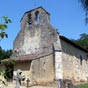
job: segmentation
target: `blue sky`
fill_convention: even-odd
[[[10,27],[5,31],[8,33],[9,37],[8,38],[4,38],[1,42],[0,40],[0,45],[3,49],[7,50],[8,49],[12,49],[13,47],[13,42],[16,36],[20,29],[20,20],[23,15],[25,12],[35,8],[41,6],[47,10],[51,15],[50,16],[50,22],[53,26],[54,28],[58,29],[58,30],[60,33],[61,34],[67,37],[67,38],[78,39],[80,34],[85,33],[87,33],[88,31],[88,25],[86,25],[84,19],[85,21],[85,13],[82,8],[80,4],[79,2],[78,4],[78,0],[0,0],[0,16],[8,16],[12,21],[12,23],[8,25]]]

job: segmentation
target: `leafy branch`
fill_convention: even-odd
[[[4,31],[8,28],[8,23],[9,23],[13,22],[8,18],[9,17],[3,16],[0,18],[4,20],[4,22],[2,23],[0,23],[0,40],[4,38],[4,37],[8,38],[8,34]]]

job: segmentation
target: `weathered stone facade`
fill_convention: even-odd
[[[87,59],[88,52],[85,50],[81,49],[81,47],[79,48],[77,47],[80,47],[70,43],[73,43],[68,41],[67,41],[62,38],[61,38],[62,52],[62,58],[63,62],[62,60],[63,64],[63,77],[66,78],[71,79],[75,81],[84,81],[82,80],[87,81],[88,71],[88,63],[87,61],[88,57]]]
[[[32,10],[25,13],[22,18],[21,21],[21,29],[16,38],[14,41],[13,50],[13,54],[11,58],[12,59],[16,60],[17,62],[16,66],[14,68],[15,72],[17,69],[21,69],[26,76],[26,78],[30,78],[31,82],[35,82],[39,84],[47,82],[52,82],[59,79],[70,79],[74,81],[87,81],[88,71],[88,64],[87,60],[88,58],[86,56],[88,55],[88,51],[77,45],[72,42],[68,39],[63,36],[59,35],[55,29],[51,26],[49,21],[50,17],[50,15],[46,10],[41,7],[39,7],[37,8]]]
[[[14,46],[13,51],[14,49],[14,55],[15,55],[17,51],[17,55],[19,56],[20,55],[32,54],[35,53],[39,53],[44,52],[44,48],[47,48],[52,47],[53,42],[56,41],[56,31],[54,30],[53,29],[49,22],[49,13],[47,12],[42,8],[37,8],[37,9],[30,11],[26,12],[22,18],[21,21],[21,29],[17,37],[14,42]],[[47,50],[49,50],[48,48]]]
[[[54,80],[54,71],[53,60],[53,56],[52,55],[54,54],[50,54],[43,57],[40,57],[37,59],[32,60],[28,61],[21,62],[17,62],[15,67],[14,68],[14,72],[18,71],[17,70],[17,69],[21,69],[23,73],[24,74],[25,74],[26,79],[29,78],[32,84],[36,83],[39,84],[43,83],[42,84],[44,83],[51,82]]]

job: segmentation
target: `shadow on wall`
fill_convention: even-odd
[[[16,66],[14,68],[15,70],[19,68],[20,69],[23,71],[31,70],[30,69],[32,61],[32,60],[28,61],[24,62],[26,61],[22,62],[20,62],[16,63]]]

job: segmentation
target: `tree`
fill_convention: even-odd
[[[88,24],[88,0],[78,0],[81,2],[82,6],[86,13],[86,21]]]
[[[77,44],[87,49],[88,47],[88,34],[84,33],[82,34],[80,34],[80,38],[76,40],[72,39],[71,40]]]
[[[12,50],[11,49],[9,50],[5,50],[7,51],[3,50],[0,46],[0,60],[9,58],[12,54]]]
[[[79,0],[81,3],[84,9],[84,10],[88,11],[88,0]]]
[[[4,16],[2,16],[1,19],[2,24],[1,22],[0,25],[0,40],[5,37],[8,37],[7,33],[4,31],[9,27],[7,26],[9,22],[10,24],[11,22],[11,21],[8,17]],[[3,19],[3,23],[2,21]]]

